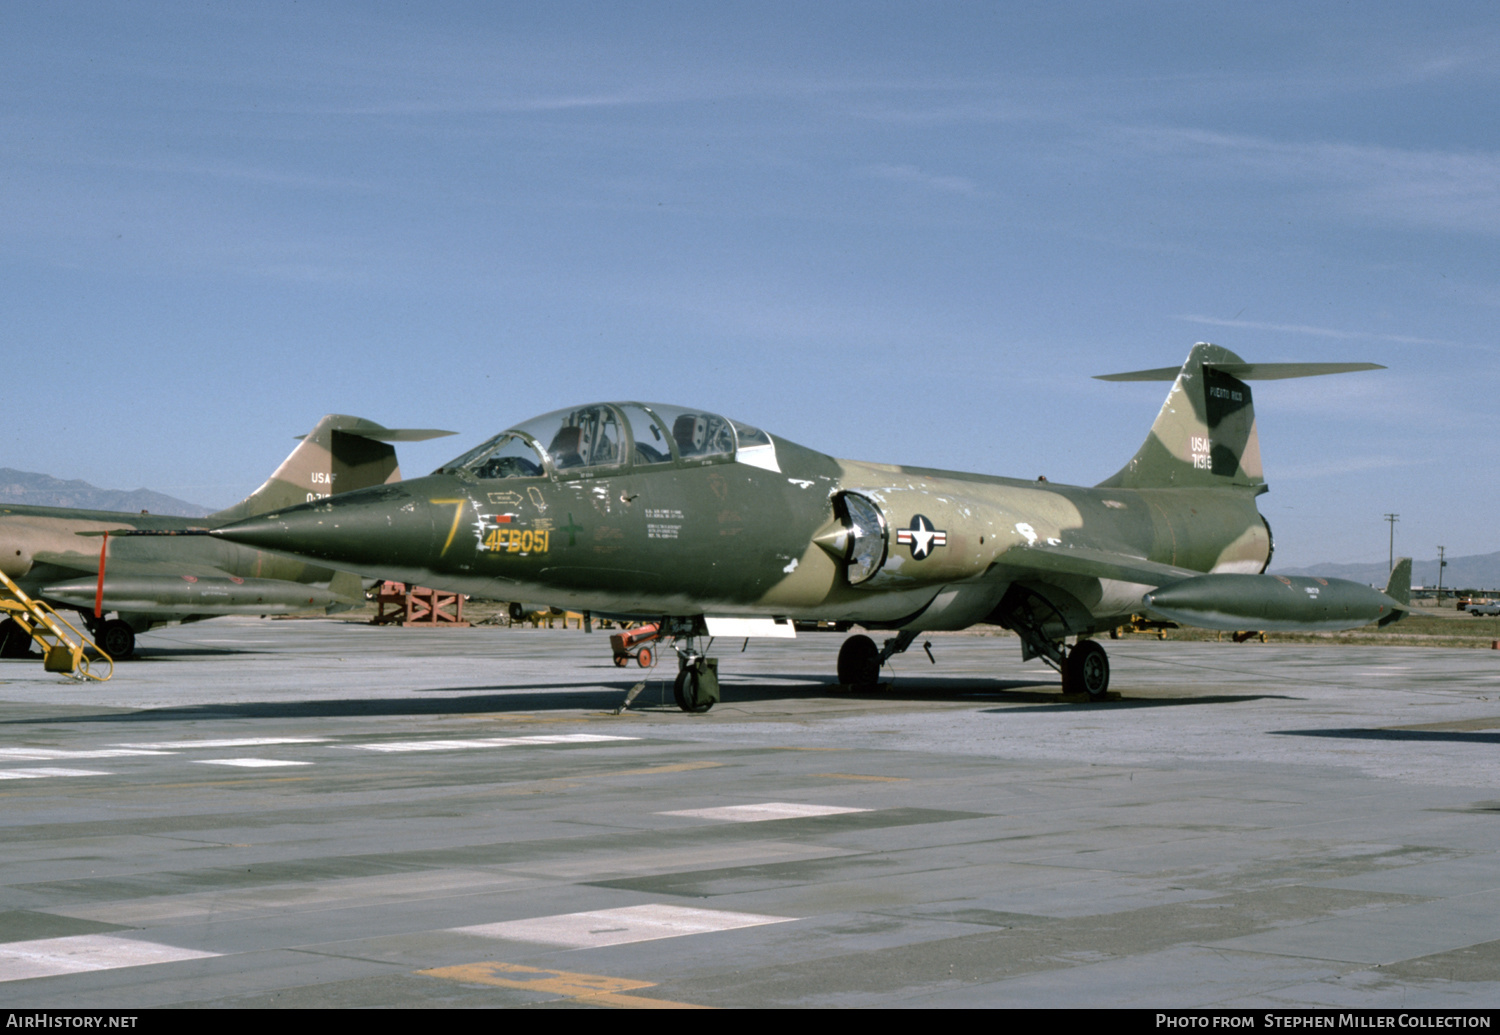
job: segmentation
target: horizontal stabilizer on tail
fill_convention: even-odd
[[[1275,380],[1385,369],[1383,365],[1371,363],[1284,363],[1204,362],[1202,368],[1227,374],[1241,381],[1258,380]],[[1181,367],[1169,367],[1106,375],[1096,375],[1094,379],[1115,382],[1174,381],[1181,372]]]
[[[360,437],[382,442],[415,442],[456,435],[456,432],[437,429],[396,429],[386,428],[376,423],[356,418],[344,418],[348,423],[334,425],[335,430]],[[306,439],[307,435],[295,436],[299,440]]]
[[[1181,368],[1163,368],[1100,376],[1105,381],[1170,381],[1174,383],[1144,443],[1127,465],[1099,486],[1135,489],[1184,488],[1231,488],[1259,493],[1266,491],[1249,382],[1382,369],[1374,363],[1248,363],[1235,353],[1213,344],[1197,342]]]

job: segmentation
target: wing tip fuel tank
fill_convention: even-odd
[[[102,598],[104,609],[131,612],[172,609],[198,614],[283,614],[323,608],[346,602],[341,596],[322,586],[269,579],[200,577],[172,579],[159,577],[127,577],[108,577],[104,580]],[[95,579],[81,579],[44,587],[44,595],[77,607],[92,608],[98,587]]]
[[[1351,629],[1387,620],[1409,608],[1378,589],[1346,580],[1305,577],[1221,573],[1195,577],[1160,587],[1142,596],[1142,605],[1154,616],[1197,627],[1225,631],[1252,629],[1271,631],[1335,631]]]

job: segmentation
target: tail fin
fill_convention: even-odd
[[[1180,369],[1164,368],[1101,376],[1099,380],[1116,381],[1170,380],[1175,381],[1143,445],[1125,467],[1102,483],[1100,487],[1141,488],[1197,487],[1237,487],[1258,493],[1266,491],[1251,392],[1245,381],[1278,379],[1384,368],[1372,363],[1248,363],[1229,350],[1207,343],[1197,343]]]
[[[1412,558],[1404,557],[1396,560],[1395,564],[1391,570],[1387,584],[1384,590],[1385,594],[1402,605],[1409,605],[1411,597],[1411,586]]]
[[[333,494],[401,480],[392,442],[419,441],[455,433],[431,429],[390,429],[361,418],[330,413],[321,419],[264,484],[247,498],[206,520],[221,524],[307,502]]]
[[[1410,612],[1412,558],[1407,557],[1397,559],[1391,570],[1384,592],[1389,597],[1401,606],[1386,617],[1380,620],[1378,625],[1383,627],[1399,621]]]

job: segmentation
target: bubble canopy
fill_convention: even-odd
[[[481,479],[559,477],[578,475],[599,476],[622,471],[733,462],[779,471],[773,439],[761,430],[714,413],[670,405],[628,402],[594,404],[555,411],[532,419],[491,438],[439,468],[435,473],[472,475]]]

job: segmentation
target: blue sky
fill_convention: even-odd
[[[497,430],[569,403],[631,397],[711,408],[835,455],[1091,484],[1111,474],[1138,448],[1166,386],[1099,383],[1090,375],[1179,363],[1195,340],[1211,340],[1254,360],[1375,360],[1390,371],[1255,386],[1278,565],[1383,559],[1389,510],[1399,512],[1398,552],[1458,555],[1496,551],[1500,359],[1500,15],[1491,4],[919,4],[11,4],[0,15],[0,333],[7,429],[0,465],[226,506],[256,486],[323,412],[347,412],[395,426],[452,427],[461,437],[402,448],[404,470],[421,474]]]

